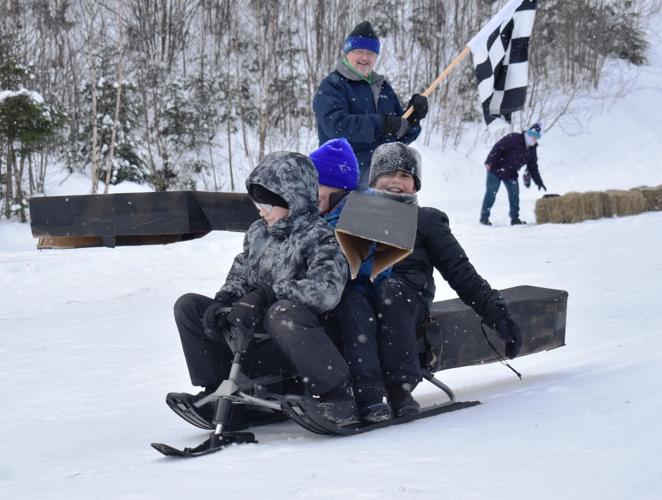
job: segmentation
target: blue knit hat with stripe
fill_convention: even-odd
[[[331,187],[347,190],[353,190],[358,187],[359,177],[359,168],[357,159],[348,141],[344,138],[329,140],[309,155],[319,174],[319,184]]]
[[[369,50],[377,54],[380,52],[380,43],[378,38],[369,21],[363,21],[354,28],[345,41],[343,48],[343,53],[346,54],[352,50],[361,49]]]
[[[539,140],[541,138],[542,132],[542,122],[536,122],[527,130],[526,134]]]

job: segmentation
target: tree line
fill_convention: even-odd
[[[46,177],[55,167],[90,174],[92,193],[107,192],[108,186],[127,180],[146,184],[158,191],[177,189],[238,190],[240,177],[267,153],[275,149],[310,150],[316,124],[310,107],[319,82],[335,67],[345,37],[358,22],[369,19],[381,37],[383,50],[376,70],[385,73],[403,100],[426,87],[502,4],[491,0],[289,0],[151,0],[0,0],[0,191],[3,217],[26,220],[27,197],[43,192]],[[607,0],[539,1],[530,53],[530,85],[527,107],[517,118],[523,123],[541,117],[552,127],[571,107],[579,93],[598,87],[608,62],[620,59],[635,65],[645,64],[647,19],[658,7],[654,0],[626,1]],[[431,97],[422,140],[440,136],[445,147],[457,146],[468,123],[482,120],[472,65],[467,62],[453,72]]]

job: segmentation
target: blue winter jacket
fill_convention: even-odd
[[[370,248],[369,254],[362,262],[356,278],[350,279],[347,283],[347,287],[359,291],[363,293],[367,293],[370,286],[376,284],[389,277],[391,273],[390,267],[378,274],[373,282],[369,281],[372,270],[374,258],[374,254],[376,250],[376,245],[374,242]],[[335,206],[335,207],[322,217],[335,229],[343,209],[347,201],[349,192]]]
[[[528,148],[525,142],[524,133],[512,133],[505,136],[495,144],[486,158],[485,163],[491,166],[490,171],[494,173],[499,179],[509,181],[517,180],[518,176],[518,171],[525,163],[534,180],[540,178],[537,161],[537,144]]]
[[[384,115],[402,116],[403,109],[398,98],[390,84],[383,76],[373,72],[372,84],[353,72],[340,61],[335,70],[322,81],[313,101],[313,109],[317,120],[320,145],[330,139],[343,137],[348,140],[358,160],[361,173],[361,185],[366,188],[372,155],[376,147],[384,143],[397,141],[409,144],[417,138],[421,131],[420,125],[411,126],[402,138],[398,139],[392,135],[383,135]]]

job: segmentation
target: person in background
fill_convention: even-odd
[[[428,107],[427,98],[419,94],[414,94],[407,105],[415,107],[412,115],[406,119],[402,118],[403,108],[393,88],[383,75],[378,74],[374,70],[380,50],[380,42],[369,21],[363,21],[356,26],[346,39],[342,51],[342,56],[335,68],[320,84],[313,101],[313,109],[316,118],[320,146],[332,138],[343,137],[347,139],[356,155],[360,171],[360,188],[367,188],[371,157],[376,147],[384,143],[396,141],[411,143],[418,137],[421,131],[421,121],[427,115]]]
[[[541,135],[542,124],[537,122],[524,132],[508,134],[498,141],[492,148],[485,162],[485,166],[487,171],[486,186],[480,217],[480,224],[491,226],[489,219],[491,209],[494,204],[501,182],[506,186],[509,200],[509,214],[511,221],[511,225],[520,225],[526,223],[519,218],[519,194],[518,171],[525,164],[527,168],[524,177],[524,185],[528,188],[532,179],[539,189],[546,189],[539,172],[537,160],[537,148]]]

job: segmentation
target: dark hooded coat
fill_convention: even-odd
[[[245,182],[248,189],[251,184],[258,184],[282,197],[289,205],[289,215],[269,227],[263,219],[254,222],[245,234],[243,252],[236,256],[225,283],[219,292],[238,299],[259,285],[270,285],[277,300],[287,299],[305,306],[317,314],[332,310],[339,301],[349,274],[347,262],[339,247],[332,228],[320,217],[317,205],[318,182],[316,169],[307,157],[298,153],[278,152],[269,155],[263,159]]]
[[[491,167],[490,171],[494,173],[499,179],[506,181],[515,181],[518,177],[518,171],[522,166],[526,165],[536,184],[543,183],[538,181],[540,178],[537,160],[537,144],[533,146],[527,147],[524,136],[525,133],[512,133],[505,136],[496,143],[492,148],[485,161]]]
[[[408,257],[394,265],[391,277],[407,284],[415,291],[429,309],[434,299],[436,289],[432,271],[436,268],[465,304],[470,306],[491,324],[507,314],[506,303],[500,293],[491,287],[487,281],[478,274],[459,243],[451,232],[448,216],[443,212],[433,207],[419,207],[417,231],[414,250]]]
[[[411,126],[402,138],[398,139],[393,135],[383,135],[384,123],[384,115],[402,116],[403,112],[402,106],[395,92],[387,80],[383,76],[373,72],[372,84],[354,73],[340,61],[334,71],[322,81],[313,101],[313,109],[317,120],[320,145],[333,138],[343,137],[348,140],[357,158],[362,173],[369,171],[372,155],[376,147],[384,143],[397,141],[409,144],[417,138],[421,131],[420,125]]]

